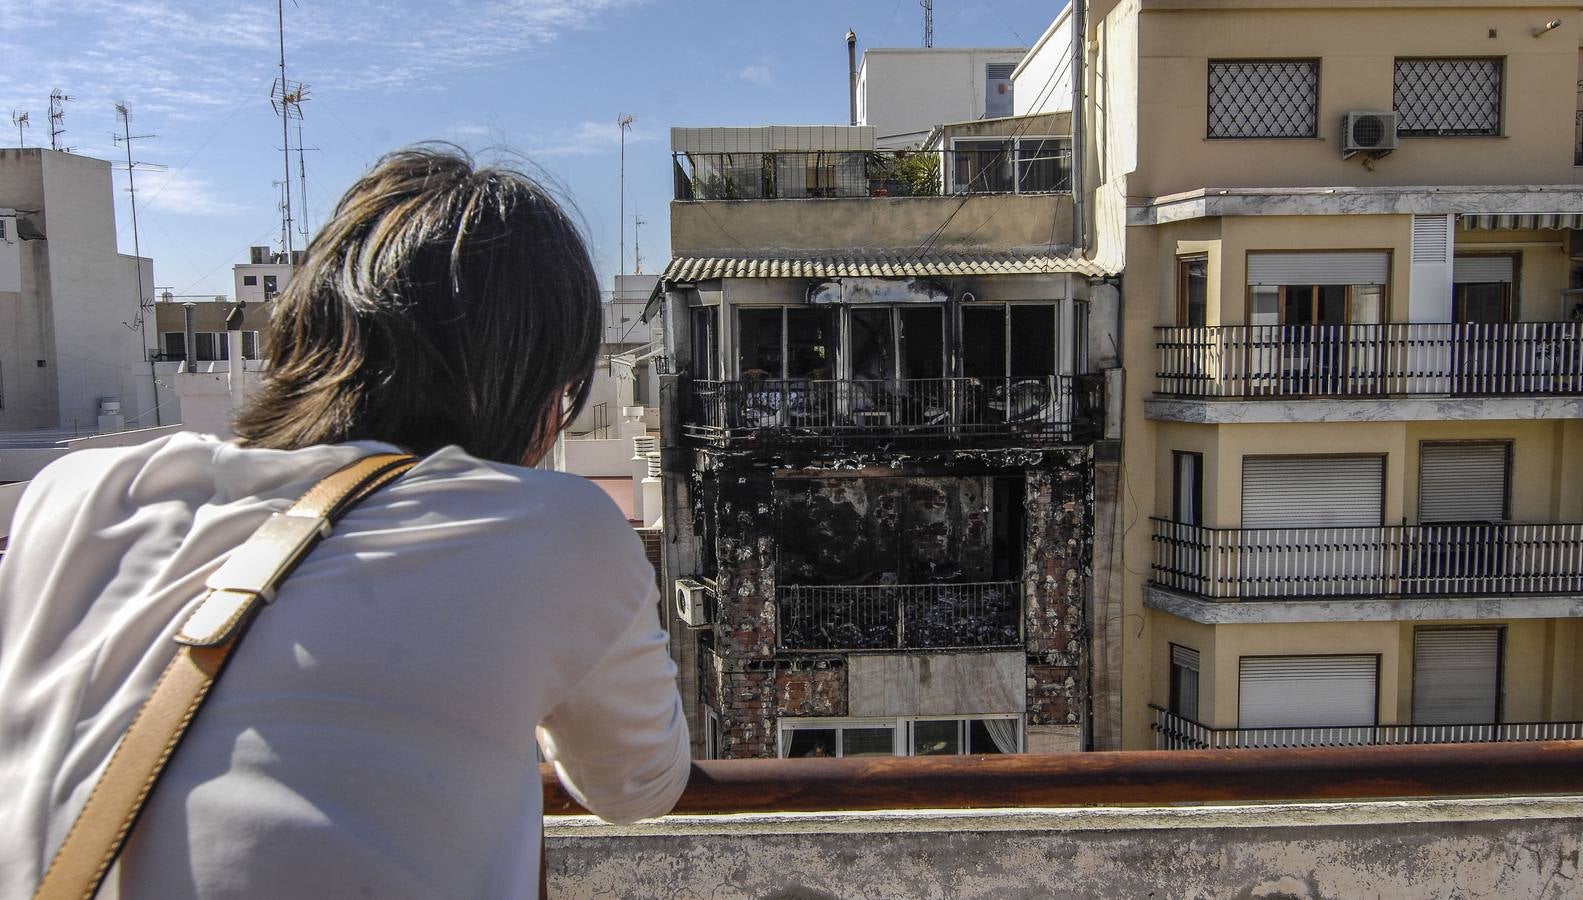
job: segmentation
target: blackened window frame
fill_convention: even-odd
[[[1284,58],[1208,59],[1206,70],[1206,140],[1309,140],[1319,138],[1319,114],[1322,72],[1321,61],[1318,57],[1294,57]],[[1311,66],[1313,91],[1307,99],[1309,104],[1308,116],[1310,127],[1308,133],[1298,134],[1247,133],[1216,133],[1215,75],[1217,67],[1298,66]]]

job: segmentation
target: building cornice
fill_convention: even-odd
[[[1128,226],[1151,226],[1211,217],[1232,216],[1466,214],[1504,215],[1576,213],[1583,210],[1583,185],[1455,185],[1443,186],[1359,187],[1205,188],[1157,197],[1127,208]]]

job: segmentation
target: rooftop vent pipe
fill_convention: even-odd
[[[857,36],[850,28],[846,35],[849,64],[849,91],[850,125],[854,126],[858,125],[857,100],[857,81],[858,75],[856,59],[856,49]]]

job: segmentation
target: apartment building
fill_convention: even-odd
[[[685,700],[705,757],[843,756],[1081,750],[1088,739],[1085,601],[1091,566],[1093,457],[1116,449],[1103,439],[1102,376],[1095,375],[1089,309],[1103,271],[1073,250],[1069,120],[1063,113],[938,126],[924,151],[879,150],[872,126],[673,129],[677,198],[671,209],[673,257],[656,289],[654,307],[663,307],[668,364],[660,380],[667,607]]]
[[[1583,736],[1583,268],[1583,147],[1579,131],[1580,17],[1578,3],[1373,3],[1129,0],[1089,4],[1086,81],[1096,256],[1124,269],[1126,396],[1116,579],[1094,598],[1096,620],[1125,624],[1116,703],[1096,709],[1096,747],[1209,747],[1539,739]]]

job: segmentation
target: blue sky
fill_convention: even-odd
[[[786,3],[655,0],[431,0],[427,2],[285,0],[288,77],[310,85],[304,113],[310,224],[320,224],[340,192],[383,151],[426,139],[450,140],[477,152],[500,146],[526,155],[573,199],[586,225],[603,282],[618,268],[618,115],[636,118],[627,138],[627,269],[632,268],[634,212],[646,218],[641,234],[644,271],[657,271],[669,256],[667,210],[671,189],[667,129],[672,126],[845,123],[847,113],[844,32],[854,27],[863,48],[920,45],[922,13],[917,0],[796,0]],[[113,103],[125,100],[133,111],[133,133],[158,135],[136,145],[135,158],[169,168],[139,173],[139,229],[143,253],[154,258],[156,284],[180,294],[230,294],[230,265],[244,260],[248,245],[279,242],[280,130],[267,96],[277,70],[276,6],[273,0],[218,3],[183,0],[52,0],[9,5],[0,22],[0,146],[16,145],[11,110],[30,112],[27,146],[48,146],[47,96],[58,87],[77,99],[66,106],[64,143],[89,156],[125,160],[109,136],[118,129]],[[1032,0],[935,0],[935,46],[1026,46],[1040,35],[1064,3]],[[122,252],[132,249],[124,172],[115,173]]]

